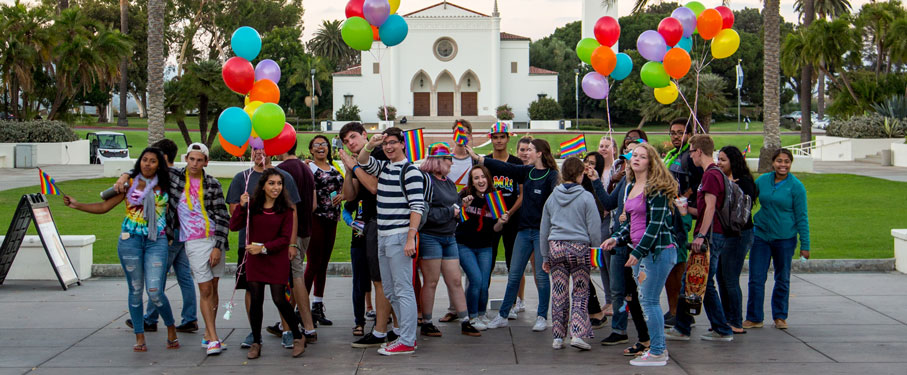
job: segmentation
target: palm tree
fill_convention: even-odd
[[[183,84],[183,88],[194,95],[198,101],[197,106],[199,117],[199,130],[202,142],[209,146],[211,145],[216,137],[217,132],[217,128],[212,128],[210,134],[208,131],[208,118],[210,110],[210,105],[217,101],[217,96],[225,92],[229,92],[223,82],[221,74],[221,65],[218,61],[212,60],[207,60],[194,64],[188,65],[186,73],[182,78]]]
[[[341,21],[337,20],[324,20],[321,26],[307,46],[310,52],[333,63],[338,70],[343,70],[348,68],[357,63],[359,54],[344,42],[341,35]]]
[[[121,59],[120,68],[119,97],[119,111],[117,125],[123,127],[128,127],[128,121],[127,94],[129,85],[128,66],[129,57],[125,56]],[[128,35],[128,0],[119,0],[120,10],[120,32],[124,35]]]
[[[53,42],[51,36],[47,29],[51,21],[50,13],[43,7],[36,7],[29,9],[23,4],[16,2],[15,4],[3,7],[0,11],[0,30],[4,30],[5,45],[0,42],[5,47],[0,49],[0,78],[3,82],[3,89],[8,95],[12,109],[6,109],[14,114],[18,120],[26,118],[26,114],[19,111],[18,105],[21,91],[23,103],[28,103],[28,93],[32,91],[34,74],[49,59]]]
[[[781,147],[780,130],[780,23],[781,19],[780,12],[780,0],[764,0],[763,16],[764,38],[763,102],[764,142],[760,152],[759,172],[768,172],[771,168],[770,158],[773,152]]]
[[[148,0],[148,88],[148,142],[151,144],[164,138],[164,124],[165,120],[164,101],[165,97],[163,88],[165,56],[164,51],[164,18],[165,12],[163,0]]]
[[[814,14],[821,19],[833,19],[849,13],[852,9],[849,0],[811,0],[807,2],[812,4]],[[819,69],[818,77],[817,94],[818,106],[817,110],[819,119],[824,118],[825,104],[825,74]],[[806,22],[805,19],[806,8],[808,4],[804,4],[802,0],[795,0],[794,9],[804,20],[803,24],[808,26],[811,22]],[[820,64],[824,64],[820,60]]]

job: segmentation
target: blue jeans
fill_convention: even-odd
[[[754,322],[761,322],[765,319],[763,306],[765,285],[770,261],[774,267],[774,276],[775,282],[772,295],[771,306],[773,319],[787,319],[790,287],[790,277],[792,257],[796,248],[796,237],[790,239],[767,241],[756,236],[750,254],[749,282],[748,287],[747,320]]]
[[[120,238],[118,242],[118,255],[125,273],[128,290],[128,308],[133,324],[135,334],[144,334],[143,301],[143,288],[147,292],[149,299],[149,304],[153,304],[163,319],[165,325],[169,327],[175,324],[174,319],[169,302],[164,291],[167,267],[169,258],[168,243],[166,236],[160,235],[156,241],[150,241],[144,236],[132,235],[126,239]]]
[[[181,325],[191,322],[197,321],[197,312],[196,287],[193,278],[188,258],[185,251],[184,242],[178,241],[174,241],[169,247],[169,255],[168,264],[172,265],[175,274],[179,285],[182,297]],[[148,304],[144,319],[147,324],[157,324],[159,315],[153,304]]]
[[[539,296],[537,315],[547,319],[550,296],[550,288],[549,275],[542,269],[541,264],[542,257],[540,252],[539,229],[523,229],[518,232],[514,246],[505,294],[499,313],[500,317],[507,318],[515,302],[521,281],[530,257],[534,254],[537,265],[535,269],[535,275]]]
[[[637,265],[633,266],[634,278],[637,282],[639,299],[648,329],[650,340],[650,350],[653,355],[662,355],[665,351],[664,320],[663,312],[660,303],[660,297],[666,281],[677,260],[677,249],[672,247],[662,251],[658,256],[651,255],[642,258]]]
[[[459,259],[459,253],[455,235],[445,236],[437,236],[421,233],[419,235],[419,258],[429,260],[441,259],[446,260],[454,260]]]
[[[629,249],[623,246],[619,246],[614,248],[615,254],[611,256],[609,267],[610,289],[613,313],[611,326],[614,333],[626,335],[629,311],[625,308],[622,309],[626,302],[626,286],[624,277],[626,270],[625,265],[628,259]]]
[[[734,335],[725,317],[718,292],[715,283],[715,277],[720,262],[719,258],[721,254],[725,249],[726,239],[723,235],[713,232],[710,245],[709,271],[705,295],[703,300],[703,304],[712,329],[719,334],[724,335]],[[685,335],[690,335],[693,318],[682,309],[678,309],[677,320],[675,327],[676,330]]]
[[[365,312],[365,294],[371,291],[371,281],[368,261],[365,248],[351,247],[350,252],[351,256],[352,274],[353,289],[352,293],[352,297],[354,317],[354,325],[366,325]]]
[[[743,313],[742,304],[742,291],[740,285],[740,277],[746,256],[753,243],[753,229],[742,231],[738,237],[726,237],[725,247],[719,258],[719,267],[717,273],[718,288],[725,316],[730,325],[737,328],[742,328]]]
[[[487,306],[489,281],[494,261],[492,248],[488,247],[484,248],[473,248],[458,242],[459,254],[459,261],[461,266],[465,272],[468,282],[465,296],[466,296],[467,309],[470,319],[475,318],[481,315],[485,315]]]

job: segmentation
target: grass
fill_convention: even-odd
[[[830,259],[854,259],[889,258],[893,256],[893,244],[890,234],[890,229],[905,226],[903,212],[907,212],[907,199],[903,193],[907,188],[907,183],[897,182],[852,175],[798,174],[808,190],[812,252],[813,258]],[[118,207],[105,215],[94,215],[67,208],[62,203],[62,197],[50,196],[49,200],[59,232],[64,235],[95,234],[98,240],[94,245],[94,263],[118,263],[116,246],[123,215],[123,207]],[[81,202],[98,201],[98,193],[113,184],[114,178],[97,179],[59,182],[58,186]],[[0,217],[11,219],[21,195],[36,192],[37,186],[0,191]],[[351,235],[349,228],[340,222],[331,260],[337,262],[349,262],[349,246]],[[226,259],[236,262],[237,234],[233,231],[230,235],[231,250]],[[229,186],[230,180],[220,179],[225,188]],[[498,260],[503,260],[504,251],[500,248]],[[867,195],[867,185],[872,187],[871,193]],[[29,234],[35,234],[34,228],[29,228]]]

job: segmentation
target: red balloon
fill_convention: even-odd
[[[734,23],[735,18],[732,10],[725,6],[720,6],[713,8],[718,11],[721,16],[722,20],[722,29],[727,29],[732,27]]]
[[[364,18],[363,8],[364,0],[350,0],[346,6],[345,13],[347,18],[356,17],[360,17]]]
[[[594,27],[594,34],[596,39],[601,45],[609,47],[613,46],[619,39],[620,33],[620,26],[617,20],[609,16],[604,16],[597,21]]]
[[[671,17],[667,17],[660,22],[657,29],[658,33],[662,35],[667,45],[671,47],[675,46],[683,36],[683,26],[681,22],[675,18]]]
[[[285,123],[284,128],[278,136],[263,141],[264,145],[264,150],[267,155],[272,156],[280,155],[288,152],[297,141],[295,129],[289,123]]]
[[[231,90],[241,95],[246,95],[252,88],[254,84],[254,68],[248,60],[240,57],[233,57],[225,62],[222,69],[222,76],[225,83]]]

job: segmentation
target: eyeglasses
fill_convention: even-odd
[[[318,142],[311,145],[314,147],[325,147],[329,144],[326,142]]]
[[[401,143],[400,141],[388,141],[383,143],[382,142],[382,147],[391,146],[395,146]]]
[[[682,136],[687,133],[680,131],[673,131],[669,133],[671,137],[676,136]]]

